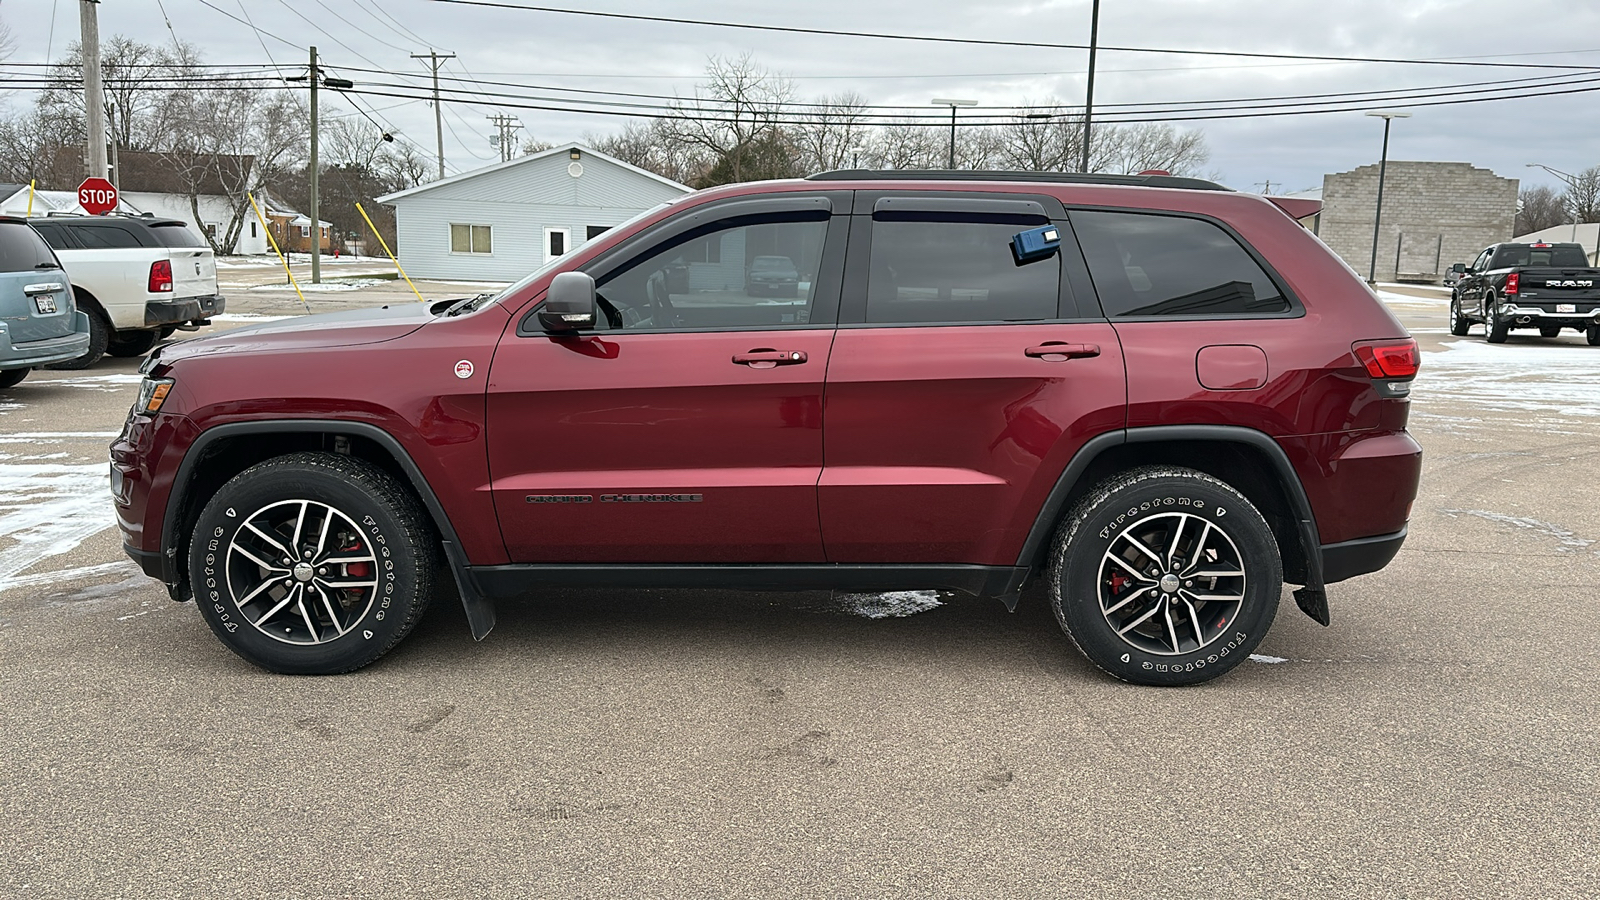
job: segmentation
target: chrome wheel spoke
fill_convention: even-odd
[[[1205,645],[1206,641],[1205,637],[1203,633],[1199,615],[1195,607],[1187,598],[1180,596],[1189,616],[1192,629],[1195,636],[1197,647]]]
[[[1163,564],[1163,558],[1130,534],[1124,533],[1122,539],[1137,550],[1159,565]]]
[[[329,595],[326,591],[318,591],[318,594],[329,616],[330,621],[338,634],[342,635],[348,629],[341,623],[339,615],[335,608]]]
[[[1167,633],[1170,639],[1170,646],[1173,652],[1179,652],[1179,643],[1174,622],[1172,616],[1172,604],[1170,600],[1162,604],[1163,612]]]
[[[295,554],[291,551],[275,536],[267,533],[258,527],[252,522],[246,522],[245,527],[265,542],[277,550],[284,556],[292,560],[295,558]]]
[[[339,590],[374,587],[377,583],[377,579],[353,581],[337,581],[324,578],[316,578],[315,583],[325,588]]]
[[[1156,580],[1148,576],[1136,568],[1121,557],[1107,551],[1103,560],[1113,563],[1123,570],[1124,574],[1130,575],[1135,579],[1146,584],[1155,584]]]
[[[1185,578],[1208,578],[1241,577],[1245,574],[1241,569],[1209,568],[1182,573]]]
[[[1235,595],[1230,594],[1201,593],[1193,591],[1186,590],[1181,593],[1191,600],[1199,602],[1221,602],[1230,603],[1243,601],[1243,593]]]
[[[290,558],[298,560],[300,556],[298,549],[300,545],[304,522],[309,505],[309,501],[301,501],[300,510],[297,516],[290,544],[294,551],[290,553]]]
[[[1119,635],[1124,635],[1153,618],[1162,608],[1163,604],[1158,602],[1152,604],[1149,610],[1123,627],[1117,630]]]
[[[261,584],[244,597],[238,601],[238,606],[243,607],[253,601],[257,596],[271,588],[280,584],[290,576],[286,574],[269,577],[261,583]]]
[[[308,634],[314,643],[319,641],[318,630],[311,617],[307,606],[305,602],[305,596],[308,591],[304,589],[300,589],[300,598],[297,604],[298,609],[306,626]]]
[[[281,566],[277,566],[266,562],[247,550],[235,544],[231,549],[235,552],[259,566],[272,572],[281,572],[287,574],[289,570]]]
[[[1110,607],[1104,609],[1105,615],[1110,615],[1127,606],[1142,595],[1154,590],[1153,586],[1141,588],[1129,594]]]
[[[255,620],[255,624],[259,627],[289,605],[294,600],[301,589],[300,585],[297,584],[292,586],[284,598],[260,617]]]
[[[323,520],[314,554],[314,560],[321,561],[325,550],[326,542],[333,516],[330,512],[324,515]]]
[[[1180,547],[1181,540],[1185,525],[1189,518],[1185,516],[1179,518],[1173,530],[1166,554],[1165,565],[1169,570],[1174,566],[1176,555]]]

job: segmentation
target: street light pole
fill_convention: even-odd
[[[1526,167],[1539,168],[1561,179],[1575,195],[1577,191],[1577,177],[1570,174],[1541,164],[1526,164]],[[1574,202],[1570,210],[1570,217],[1572,221],[1572,235],[1573,243],[1577,242],[1578,211]],[[1597,254],[1600,254],[1600,246],[1597,246]],[[1600,244],[1599,239],[1596,244]]]
[[[1375,271],[1381,221],[1381,215],[1390,127],[1393,119],[1410,117],[1412,114],[1408,112],[1384,111],[1368,111],[1365,115],[1385,119],[1383,144],[1377,190],[1374,228],[1368,283],[1375,284]]]
[[[1085,174],[1089,173],[1090,157],[1090,145],[1096,63],[1098,24],[1100,0],[1093,0],[1092,15],[1087,77],[1086,98],[1080,171]]]
[[[948,169],[955,169],[956,131],[956,117],[957,107],[967,107],[976,106],[978,101],[974,100],[936,98],[931,101],[934,106],[949,106],[951,111],[950,139],[949,146]]]

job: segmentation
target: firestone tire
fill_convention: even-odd
[[[1449,310],[1449,330],[1454,337],[1466,336],[1472,323],[1462,315],[1459,305],[1459,297],[1452,295]]]
[[[1276,540],[1262,515],[1242,494],[1219,480],[1196,470],[1165,466],[1133,468],[1101,483],[1077,504],[1059,531],[1050,558],[1049,581],[1055,613],[1062,629],[1091,662],[1112,676],[1138,685],[1190,686],[1222,675],[1247,658],[1272,626],[1282,588],[1282,565]]]
[[[247,469],[220,488],[200,514],[190,546],[189,571],[197,605],[216,636],[236,654],[262,668],[282,674],[317,675],[350,672],[376,660],[402,640],[421,617],[432,596],[440,552],[426,513],[411,493],[390,475],[363,460],[328,453],[306,452],[275,458]]]

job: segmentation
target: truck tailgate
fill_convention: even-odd
[[[210,248],[174,248],[170,250],[173,279],[173,299],[179,299],[204,296],[215,296],[218,292],[214,254]]]
[[[1518,291],[1520,299],[1541,305],[1556,303],[1583,303],[1585,308],[1577,311],[1587,313],[1600,298],[1600,269],[1588,268],[1524,267],[1518,269],[1519,277]]]

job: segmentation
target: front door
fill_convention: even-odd
[[[1013,565],[1040,508],[1071,456],[1090,436],[1123,427],[1125,392],[1123,362],[1115,333],[1089,300],[1080,311],[1067,284],[1076,282],[1087,295],[1087,280],[1059,203],[1052,200],[881,198],[867,207],[858,193],[841,325],[830,363],[825,405],[827,464],[818,490],[824,539],[829,562]],[[1014,234],[1055,220],[1071,253],[1019,264],[1009,245]]]
[[[823,561],[815,488],[822,464],[822,389],[834,332],[846,218],[832,227],[827,209],[801,203],[801,209],[713,220],[689,229],[667,227],[659,242],[634,241],[584,267],[597,278],[601,312],[598,329],[573,337],[548,337],[529,315],[509,327],[495,354],[488,393],[488,442],[493,496],[510,558],[517,563],[795,563]]]

